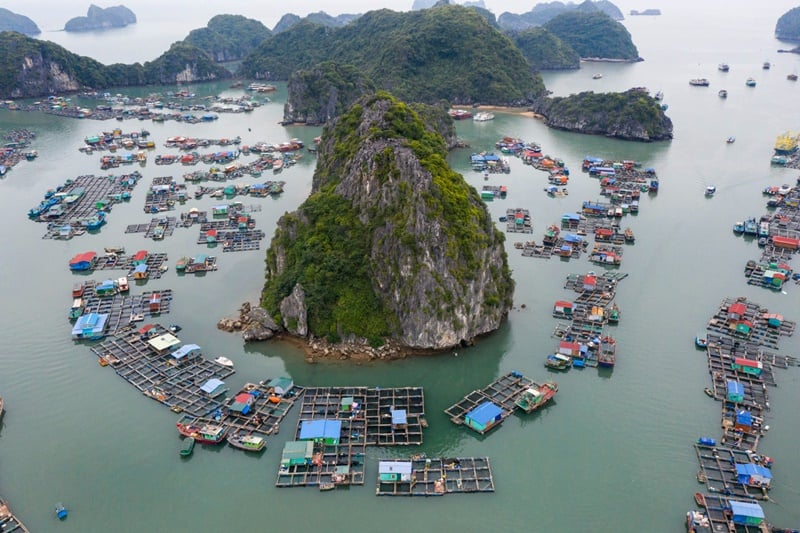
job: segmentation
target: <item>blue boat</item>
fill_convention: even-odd
[[[68,514],[67,510],[62,503],[57,503],[55,506],[55,510],[56,516],[59,520],[63,520],[67,518]]]
[[[758,224],[755,218],[748,218],[744,224],[744,234],[749,235],[757,235],[758,231]]]
[[[102,212],[98,212],[96,215],[91,217],[86,223],[86,228],[91,231],[99,229],[106,222],[105,218],[105,214]]]
[[[737,234],[741,234],[744,233],[744,222],[740,221],[737,221],[733,226],[733,232]]]

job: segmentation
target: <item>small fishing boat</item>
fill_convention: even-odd
[[[3,400],[1,396],[0,398],[0,417],[2,417],[3,411]]]
[[[729,70],[729,65],[726,63],[720,63],[718,66],[718,70],[724,72],[728,72]]]
[[[726,143],[729,144],[733,144],[735,141],[735,137],[733,136],[731,136],[727,138]]]
[[[756,81],[754,78],[750,77],[746,79],[746,86],[751,87],[755,87],[756,85]]]
[[[189,456],[193,453],[193,449],[195,445],[195,438],[191,437],[186,437],[183,441],[179,452],[181,456]]]
[[[708,343],[707,337],[703,335],[698,334],[695,338],[695,346],[698,348],[703,349],[707,349]]]
[[[264,450],[266,446],[266,442],[264,438],[256,435],[230,435],[226,440],[233,447],[247,451],[256,452],[260,452]]]
[[[59,520],[63,520],[67,518],[68,514],[68,512],[64,505],[61,503],[57,503],[55,506],[55,512],[56,516]]]
[[[175,266],[177,271],[179,272],[183,272],[191,261],[192,260],[188,257],[182,257],[177,261]]]
[[[335,483],[331,482],[321,482],[319,486],[319,490],[322,491],[329,491],[335,489]]]
[[[708,387],[705,387],[704,389],[704,393],[708,396],[712,398],[714,398],[714,393],[712,389]]]
[[[548,381],[541,384],[534,384],[522,393],[515,403],[517,407],[526,413],[530,413],[542,407],[546,404],[554,397],[558,390],[558,384],[552,381]]]
[[[798,75],[793,73],[788,75],[787,76],[787,80],[792,81],[797,81],[798,79]]]
[[[705,507],[705,499],[703,494],[697,491],[694,495],[695,500],[698,506]]]
[[[214,424],[209,424],[197,425],[192,421],[186,421],[185,423],[183,419],[175,424],[180,434],[186,437],[191,437],[201,444],[210,444],[212,445],[221,443],[224,439],[227,433],[227,428]]]
[[[727,90],[723,89],[722,89],[718,92],[718,96],[721,98],[727,98],[728,94]]]
[[[182,329],[182,327],[176,324],[171,324],[168,326],[168,330],[172,333],[177,333],[181,331]]]
[[[227,367],[232,368],[234,365],[233,361],[228,358],[224,356],[218,356],[214,361],[219,365]]]
[[[112,247],[104,247],[104,250],[106,254],[112,254],[117,255],[124,254],[125,252],[125,247],[123,246],[116,246]]]
[[[561,354],[552,354],[548,355],[545,361],[545,366],[557,370],[564,370],[569,369],[572,362],[572,358]]]
[[[602,78],[602,74],[598,73],[595,73],[592,77],[592,79],[600,79]]]
[[[771,68],[771,63],[768,61],[767,61],[762,64],[762,69],[767,70]]]
[[[129,284],[127,278],[128,277],[122,277],[117,280],[117,284],[118,290],[120,293],[124,293],[129,291]]]
[[[619,324],[620,315],[619,308],[615,302],[607,311],[608,323],[611,324]]]
[[[73,298],[79,298],[83,296],[85,286],[83,282],[78,282],[73,285],[72,294]]]
[[[716,192],[716,187],[712,185],[710,185],[706,187],[705,192],[705,196],[708,197],[712,197]]]
[[[736,221],[733,226],[733,232],[737,234],[741,234],[744,233],[744,222],[742,221]]]
[[[712,529],[711,523],[707,515],[701,511],[694,510],[686,512],[687,522],[686,526],[689,533],[711,533]]]

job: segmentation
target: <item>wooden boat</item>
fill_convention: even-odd
[[[226,440],[233,447],[247,451],[256,452],[260,452],[264,450],[266,446],[266,442],[264,438],[254,435],[229,435]]]
[[[698,506],[705,507],[705,499],[703,494],[699,492],[694,493],[695,502],[696,502]]]
[[[186,437],[183,441],[179,452],[181,456],[189,456],[192,454],[195,443],[195,437]]]
[[[69,320],[76,320],[83,314],[84,308],[84,303],[82,298],[75,298],[69,312]]]
[[[542,407],[550,401],[558,391],[558,384],[552,381],[548,381],[541,384],[535,384],[523,392],[520,397],[516,400],[515,405],[520,409],[526,413],[530,413]]]
[[[616,358],[616,340],[609,336],[601,338],[600,347],[598,354],[598,367],[611,368],[615,366]]]
[[[335,483],[331,482],[322,482],[324,483],[320,483],[319,488],[320,491],[327,491],[335,489]]]
[[[686,525],[688,533],[711,533],[712,529],[710,521],[705,513],[701,511],[693,510],[686,513],[687,521]]]
[[[712,398],[714,398],[714,393],[712,389],[708,387],[707,387],[705,388],[704,389],[704,393],[708,396]]]
[[[85,286],[83,282],[78,282],[73,285],[72,294],[73,298],[81,298],[83,295],[84,290]]]
[[[191,261],[192,260],[188,257],[181,257],[176,263],[176,270],[180,272],[185,271],[186,267]]]
[[[635,236],[633,230],[630,228],[626,228],[623,233],[626,244],[627,243],[631,244],[635,242]]]
[[[620,314],[618,306],[614,303],[607,311],[607,316],[609,324],[618,324],[620,318]]]
[[[234,365],[233,361],[228,358],[224,356],[220,356],[214,359],[214,361],[219,365],[232,368]]]
[[[572,362],[572,358],[561,354],[552,354],[548,355],[545,361],[545,366],[557,370],[565,370],[570,368]]]
[[[213,424],[203,424],[201,427],[192,423],[186,423],[179,421],[176,426],[180,434],[185,436],[194,438],[196,442],[203,444],[219,444],[224,440],[228,428]]]

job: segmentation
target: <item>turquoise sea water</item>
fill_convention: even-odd
[[[219,270],[202,278],[177,277],[173,270],[143,289],[173,288],[173,308],[162,322],[182,324],[181,339],[201,345],[206,355],[227,355],[237,366],[230,387],[286,373],[305,385],[424,386],[429,425],[421,449],[369,449],[365,486],[322,494],[312,489],[276,489],[274,485],[281,446],[293,434],[297,412],[291,413],[263,456],[252,457],[227,447],[198,447],[189,461],[180,461],[174,414],[139,394],[107,368],[100,368],[86,345],[71,342],[66,317],[73,280],[66,263],[75,253],[117,244],[169,253],[171,259],[200,252],[194,230],[180,230],[159,244],[123,231],[128,224],[150,221],[142,209],[145,189],[154,176],[181,176],[185,167],[148,165],[130,204],[116,205],[101,233],[64,242],[42,240],[43,226],[27,221],[25,215],[47,189],[81,174],[100,174],[99,157],[78,153],[83,137],[119,126],[126,131],[147,127],[163,154],[163,140],[172,135],[215,137],[242,135],[244,142],[279,142],[297,136],[310,143],[320,129],[280,127],[285,87],[252,115],[223,115],[218,122],[194,125],[79,121],[35,114],[0,112],[0,131],[27,126],[38,133],[36,162],[22,162],[0,182],[0,216],[4,245],[0,260],[0,289],[5,307],[0,365],[0,390],[7,407],[0,429],[0,492],[33,531],[172,531],[270,529],[390,531],[430,528],[448,531],[680,531],[695,490],[697,464],[691,444],[698,436],[719,434],[719,405],[701,393],[709,381],[705,360],[691,342],[723,297],[744,295],[793,320],[800,320],[799,288],[791,284],[783,295],[747,286],[741,269],[759,250],[731,233],[732,222],[764,212],[763,187],[795,182],[798,172],[768,165],[777,133],[800,128],[800,86],[785,79],[800,68],[800,56],[774,53],[787,46],[771,38],[775,21],[785,8],[718,13],[715,18],[701,5],[695,18],[663,8],[664,16],[631,18],[625,22],[646,61],[631,65],[585,63],[580,71],[545,74],[546,86],[558,95],[585,90],[623,90],[637,85],[664,92],[676,138],[670,143],[639,144],[549,130],[538,120],[502,113],[488,123],[458,122],[458,133],[471,147],[452,152],[450,162],[478,189],[485,181],[467,165],[470,151],[489,149],[504,134],[540,142],[545,153],[562,158],[573,171],[567,199],[550,199],[544,194],[545,176],[513,159],[511,174],[491,177],[489,183],[509,186],[509,198],[489,203],[494,220],[510,206],[532,209],[536,241],[546,226],[600,194],[597,182],[578,171],[584,155],[637,160],[657,169],[663,186],[658,195],[641,200],[641,214],[624,220],[637,234],[637,243],[626,250],[621,270],[631,275],[619,285],[617,299],[624,317],[615,332],[619,348],[618,364],[611,374],[589,369],[551,376],[543,366],[544,356],[553,349],[551,303],[564,297],[564,276],[594,268],[586,260],[567,262],[522,258],[512,244],[531,237],[509,235],[506,246],[516,282],[515,308],[501,329],[472,348],[430,357],[355,366],[337,362],[308,365],[296,348],[276,343],[243,346],[239,337],[216,331],[216,320],[258,297],[263,277],[263,252],[219,254]],[[373,495],[377,458],[421,451],[431,455],[490,456],[497,493],[426,499],[380,499]],[[553,405],[531,417],[513,416],[484,438],[452,425],[441,410],[510,369],[539,380],[555,378],[561,387]],[[764,504],[769,521],[784,526],[800,526],[800,459],[795,448],[800,422],[797,368],[778,373],[779,388],[771,391],[770,431],[760,449],[776,459],[773,503]],[[263,205],[256,222],[271,237],[277,218],[296,207],[310,191],[314,160],[310,154],[282,174],[287,191],[279,200],[244,201]],[[62,500],[71,510],[67,522],[56,523],[51,506]],[[223,85],[190,87],[197,93],[237,93]],[[781,353],[800,354],[800,340],[793,338],[783,343]],[[689,78],[709,77],[710,88],[689,87]],[[706,184],[717,185],[717,195],[709,200],[702,195]],[[208,207],[218,202],[206,198],[188,206]],[[723,60],[732,66],[726,75],[715,68]],[[757,78],[757,88],[744,87],[748,75]],[[722,87],[730,92],[726,101],[716,97]],[[760,65],[769,59],[774,67],[764,72]]]

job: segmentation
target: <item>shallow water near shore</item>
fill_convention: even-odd
[[[294,433],[297,415],[294,409],[261,457],[253,457],[228,447],[197,446],[190,459],[180,459],[175,414],[140,394],[108,368],[101,368],[85,343],[72,343],[67,315],[74,276],[66,265],[74,254],[113,245],[168,252],[171,260],[201,252],[196,231],[180,229],[159,244],[123,231],[127,225],[151,220],[141,209],[152,177],[170,175],[180,180],[187,167],[153,165],[167,136],[243,137],[243,143],[280,142],[296,136],[310,144],[320,128],[280,127],[286,85],[251,115],[225,115],[209,124],[81,121],[37,114],[0,112],[0,131],[24,127],[37,131],[38,160],[20,163],[0,181],[0,213],[5,231],[0,277],[6,310],[0,365],[0,392],[7,408],[0,426],[0,492],[31,531],[166,531],[270,529],[397,530],[432,528],[447,530],[620,531],[682,531],[684,511],[692,507],[698,467],[692,444],[701,435],[719,436],[719,405],[702,394],[709,381],[704,353],[694,350],[693,339],[725,296],[745,296],[792,320],[800,321],[800,285],[788,285],[785,294],[747,286],[742,272],[745,262],[760,255],[755,245],[731,234],[732,222],[765,212],[764,186],[795,182],[798,172],[768,165],[776,135],[800,127],[800,85],[785,78],[800,67],[800,56],[774,53],[785,46],[771,37],[775,19],[788,8],[771,6],[758,12],[700,13],[698,22],[666,9],[661,17],[632,17],[625,22],[645,61],[637,64],[590,64],[575,72],[545,73],[545,83],[557,96],[585,90],[623,90],[637,85],[663,91],[676,132],[671,143],[640,144],[550,130],[538,120],[497,110],[489,123],[457,122],[458,134],[470,147],[452,151],[449,161],[474,186],[507,184],[509,198],[488,203],[494,221],[511,206],[533,210],[534,235],[507,235],[507,251],[516,282],[515,307],[500,330],[472,347],[436,355],[354,365],[340,360],[307,365],[301,350],[287,343],[242,344],[240,337],[215,330],[217,319],[234,313],[243,301],[257,302],[262,283],[265,251],[279,216],[300,204],[310,190],[315,158],[307,152],[298,164],[280,174],[287,190],[279,199],[241,201],[263,207],[252,215],[267,235],[260,252],[217,253],[220,269],[201,278],[176,276],[174,270],[132,291],[172,288],[172,310],[160,322],[181,324],[181,339],[199,344],[207,356],[225,355],[234,361],[237,373],[227,382],[232,392],[246,382],[289,374],[301,385],[424,386],[429,426],[422,447],[368,450],[365,486],[319,494],[313,488],[275,489],[281,447]],[[570,296],[562,287],[566,275],[598,269],[586,261],[522,258],[513,243],[541,237],[545,227],[600,195],[598,183],[579,171],[584,155],[640,161],[658,170],[662,191],[641,200],[641,212],[622,221],[636,232],[636,245],[626,247],[621,271],[629,273],[616,294],[623,318],[613,332],[618,342],[618,363],[612,373],[588,369],[553,375],[543,367],[544,356],[554,348],[552,302]],[[77,152],[86,136],[119,127],[128,132],[145,127],[157,144],[130,202],[115,206],[101,232],[62,242],[41,239],[45,226],[27,221],[25,214],[52,187],[81,174],[100,174],[99,157]],[[374,497],[378,458],[422,452],[432,456],[489,456],[495,477],[495,494],[399,499]],[[770,390],[769,432],[759,449],[775,459],[773,501],[763,504],[769,522],[786,527],[800,526],[800,459],[795,446],[800,430],[800,368],[777,372],[778,388]],[[442,410],[511,369],[560,384],[554,403],[534,416],[512,416],[484,438],[452,424]],[[489,149],[505,134],[541,143],[544,153],[564,159],[572,171],[566,199],[545,196],[546,176],[511,158],[512,173],[484,178],[469,169],[469,153]],[[189,86],[197,94],[242,93],[223,84]],[[70,509],[69,519],[56,525],[51,508],[60,500]],[[800,356],[800,339],[784,340],[779,352]],[[176,212],[220,203],[193,199]],[[689,78],[709,77],[710,88],[689,87]],[[702,194],[709,183],[719,192],[710,200]],[[715,70],[723,60],[732,66],[726,75]],[[744,87],[747,76],[757,77],[757,88]],[[148,94],[161,88],[146,88],[126,94]],[[730,92],[726,101],[716,97],[722,87]],[[767,72],[760,67],[766,59],[774,64]]]

